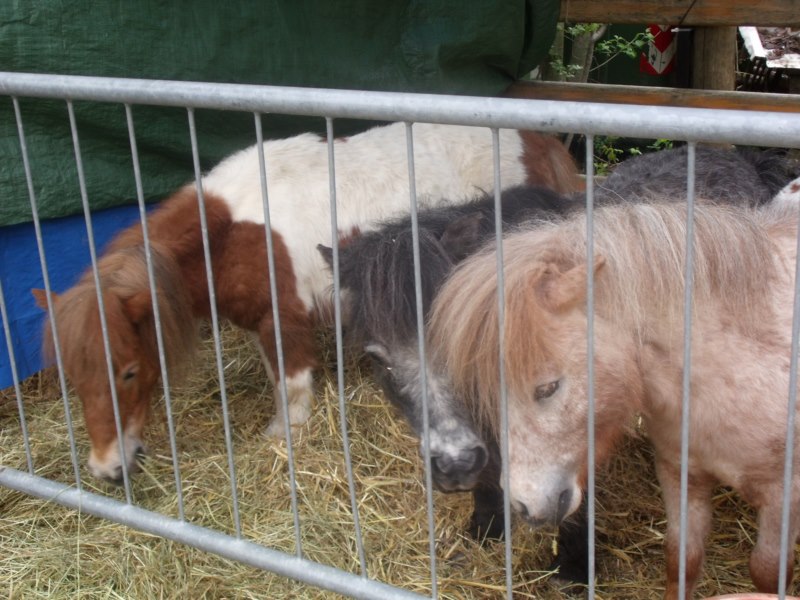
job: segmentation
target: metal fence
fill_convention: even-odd
[[[256,136],[261,141],[260,115],[272,113],[326,117],[329,131],[328,142],[332,143],[332,119],[348,118],[472,125],[491,129],[512,128],[587,134],[587,181],[592,182],[593,169],[591,151],[594,134],[643,138],[666,138],[694,143],[699,141],[800,148],[800,114],[791,114],[545,101],[330,90],[24,74],[0,73],[0,95],[12,97],[44,273],[47,273],[36,206],[33,177],[26,152],[24,122],[17,99],[27,97],[58,99],[67,101],[87,225],[91,237],[91,212],[83,181],[80,143],[71,103],[85,99],[125,104],[142,217],[144,209],[131,107],[139,104],[184,107],[188,112],[196,177],[200,175],[193,111],[200,108],[249,112],[254,115]],[[234,527],[232,535],[188,522],[179,497],[179,516],[175,518],[142,508],[133,503],[128,473],[123,470],[125,502],[85,490],[82,482],[63,369],[59,369],[63,400],[68,422],[74,481],[68,485],[40,477],[27,447],[27,466],[21,470],[0,464],[0,485],[70,507],[319,587],[358,598],[415,598],[420,596],[369,577],[366,569],[351,471],[349,481],[361,573],[350,573],[304,558],[301,548],[296,493],[293,485],[293,514],[298,548],[294,556],[243,538],[238,513],[236,476],[219,347],[217,343],[217,359],[220,372]],[[512,596],[511,540],[506,536],[506,594]],[[430,531],[432,597],[437,597],[434,532]],[[15,385],[19,408],[21,435],[28,445],[24,406],[17,381]],[[590,473],[589,498],[589,523],[594,524],[594,482]],[[1,287],[0,306],[6,332],[10,331]],[[341,329],[337,327],[337,356],[341,365],[342,354]],[[590,563],[590,598],[594,596],[594,561]],[[176,454],[174,423],[169,422],[173,458]],[[428,511],[433,509],[430,476],[427,480]],[[181,494],[180,469],[175,461],[176,491]],[[288,463],[294,484],[292,446],[290,442]],[[345,404],[340,367],[339,404]],[[346,443],[347,425],[343,415],[341,428]],[[168,415],[170,414],[168,383],[165,387]],[[510,517],[506,509],[506,532],[510,531]],[[215,338],[220,328],[214,315]],[[9,340],[9,351],[13,366],[13,350]],[[684,391],[684,402],[688,402],[688,389]],[[591,204],[592,184],[588,188]],[[686,478],[686,460],[682,472]]]

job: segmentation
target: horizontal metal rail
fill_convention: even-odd
[[[136,529],[182,543],[258,568],[266,570],[325,589],[360,599],[397,599],[419,600],[425,597],[409,591],[340,570],[336,568],[267,548],[256,543],[234,537],[183,521],[178,521],[172,518],[106,497],[101,496],[14,469],[0,466],[0,485],[99,517],[109,519]]]
[[[437,95],[196,82],[188,82],[0,72],[0,93],[4,95],[232,110],[252,112],[398,121],[415,121],[535,130],[547,132],[578,132],[593,134],[771,146],[800,147],[800,102],[797,114],[652,106],[638,106],[560,101]]]

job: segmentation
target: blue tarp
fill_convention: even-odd
[[[18,376],[21,380],[35,373],[42,368],[41,353],[42,328],[45,314],[34,302],[31,289],[44,287],[43,279],[33,222],[0,228],[0,280],[9,316],[11,337]],[[42,235],[51,287],[56,293],[61,292],[73,285],[90,262],[90,253],[84,216],[79,215],[43,221]],[[135,205],[96,211],[91,218],[98,251],[121,229],[137,221],[139,212]],[[2,346],[0,350],[0,390],[14,384],[7,349],[5,328],[0,327]]]

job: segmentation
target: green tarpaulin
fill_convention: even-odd
[[[348,0],[242,2],[150,0],[27,0],[0,2],[0,70],[10,71],[360,89],[497,96],[514,80],[534,68],[545,57],[554,35],[559,4],[556,0],[494,0],[478,2],[459,0],[400,0],[384,2]],[[42,218],[74,214],[81,210],[76,167],[65,102],[21,98],[20,103]],[[79,102],[75,106],[89,199],[93,208],[113,206],[136,199],[124,107],[119,105]],[[134,116],[146,197],[158,199],[193,177],[187,117],[182,109],[136,106]],[[30,210],[11,99],[0,97],[0,225],[29,221]],[[198,110],[197,120],[203,167],[208,168],[229,152],[255,142],[252,115]],[[280,137],[306,130],[324,131],[323,120],[266,116],[266,137]],[[360,125],[349,123],[341,126],[352,131]]]

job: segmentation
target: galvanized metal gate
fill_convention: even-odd
[[[82,179],[80,141],[74,118],[73,101],[90,100],[125,104],[142,216],[144,209],[131,106],[141,104],[186,107],[189,121],[196,177],[200,177],[197,143],[194,127],[194,109],[204,108],[252,112],[257,140],[261,142],[261,114],[274,113],[326,117],[331,145],[333,118],[350,118],[472,125],[492,129],[513,128],[552,132],[577,132],[587,134],[589,150],[595,134],[631,137],[713,142],[800,148],[800,114],[786,114],[562,102],[328,90],[22,74],[0,73],[0,94],[13,99],[33,214],[42,250],[33,179],[26,151],[24,121],[17,98],[35,97],[65,100],[69,111],[78,171]],[[350,493],[360,567],[357,575],[303,558],[295,487],[291,489],[297,545],[293,556],[244,538],[239,520],[236,476],[219,346],[217,341],[217,357],[222,393],[234,529],[233,535],[190,523],[184,515],[180,471],[176,458],[174,423],[169,422],[179,512],[178,519],[149,511],[133,503],[128,472],[123,472],[126,502],[84,490],[70,417],[66,381],[60,368],[62,395],[69,428],[74,482],[68,485],[40,477],[28,447],[26,465],[0,465],[0,485],[67,506],[319,587],[358,598],[417,598],[416,594],[371,578],[367,572],[353,484],[352,467],[345,443]],[[437,593],[431,476],[426,477],[430,531],[429,541],[433,598]],[[506,594],[512,597],[511,543],[506,535]],[[25,407],[16,381],[21,434],[26,445]],[[594,526],[594,479],[591,473],[589,489],[589,526]],[[591,150],[587,153],[586,168],[591,203],[593,168]],[[91,209],[81,180],[81,194],[91,235]],[[0,281],[0,307],[6,332],[10,331]],[[337,359],[342,364],[341,327],[337,327]],[[590,597],[594,596],[594,560],[590,562]],[[292,446],[288,445],[288,462],[293,485],[294,481]],[[341,365],[339,371],[339,403],[344,406]],[[171,420],[169,385],[164,381],[168,415]],[[335,232],[335,181],[331,181],[334,228]],[[787,427],[789,448],[794,444],[792,423]],[[506,532],[510,531],[509,505],[506,498]],[[347,442],[347,423],[342,415],[342,436]],[[791,461],[787,461],[787,478],[791,476]],[[214,318],[215,339],[220,327]],[[791,376],[796,378],[796,355]],[[46,274],[46,258],[42,252],[43,270]],[[416,200],[412,191],[411,203],[416,211]],[[504,446],[502,454],[506,460],[509,450]],[[340,311],[336,286],[337,317]],[[413,160],[409,166],[413,182]],[[13,348],[7,341],[12,361]],[[589,540],[593,556],[593,537]],[[688,403],[688,389],[683,400]],[[594,461],[590,445],[590,462]]]

